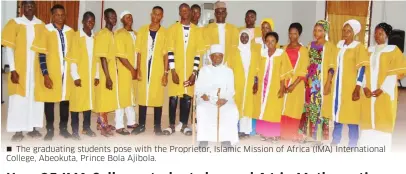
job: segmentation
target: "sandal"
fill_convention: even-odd
[[[15,142],[19,142],[23,140],[24,136],[23,136],[22,132],[17,132],[17,133],[13,135],[11,141]]]
[[[170,126],[162,131],[164,135],[168,135],[166,136],[172,135],[175,131],[175,126],[174,125],[170,125]]]
[[[319,141],[316,141],[311,144],[312,147],[321,146],[323,145],[323,143]]]
[[[241,139],[245,139],[251,137],[249,136],[251,135],[247,134],[240,132],[239,135],[240,140]]]
[[[277,137],[272,137],[271,139],[270,137],[271,143],[275,144],[279,142],[279,138]]]
[[[264,141],[265,141],[271,138],[265,137],[261,135],[261,139],[259,140]]]
[[[32,131],[27,133],[27,135],[31,137],[32,138],[38,138],[42,136],[42,135],[39,131],[35,130]]]
[[[181,132],[185,135],[187,136],[191,136],[193,132],[192,131],[190,128],[185,125],[186,126],[182,127],[183,128],[179,131]]]
[[[139,125],[137,123],[132,125],[127,125],[128,130],[129,129],[133,129],[137,127]]]
[[[116,130],[116,133],[123,135],[128,135],[131,133],[129,131],[124,128],[123,128]]]

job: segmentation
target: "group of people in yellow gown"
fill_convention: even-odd
[[[123,11],[118,18],[116,12],[110,8],[104,11],[105,27],[96,33],[92,32],[96,18],[92,12],[86,12],[82,19],[83,28],[75,31],[65,24],[65,8],[56,4],[52,9],[52,23],[45,24],[34,16],[35,6],[34,1],[22,1],[24,15],[9,21],[3,30],[2,44],[6,49],[11,71],[9,81],[9,104],[7,126],[8,132],[15,132],[12,141],[20,141],[24,138],[23,131],[29,131],[27,135],[34,137],[42,136],[36,128],[42,127],[43,115],[45,111],[47,133],[43,139],[52,140],[54,133],[54,103],[60,103],[60,136],[79,140],[79,112],[83,112],[84,119],[82,133],[89,136],[97,136],[90,128],[91,111],[98,115],[97,128],[105,136],[112,136],[114,132],[124,135],[145,133],[147,107],[154,107],[154,131],[156,135],[170,135],[177,130],[189,136],[193,132],[188,126],[190,111],[194,96],[194,83],[198,77],[199,69],[209,62],[210,46],[217,44],[222,45],[223,63],[233,70],[235,87],[234,99],[240,116],[238,127],[240,140],[258,133],[263,141],[278,142],[281,138],[301,142],[314,141],[317,145],[330,138],[329,123],[334,122],[332,145],[338,145],[341,140],[343,123],[349,126],[349,147],[361,144],[377,144],[390,146],[396,118],[397,81],[406,71],[406,60],[397,46],[386,44],[393,28],[389,24],[381,23],[376,26],[374,32],[375,45],[366,49],[363,44],[355,39],[363,28],[357,20],[351,19],[344,23],[342,30],[343,39],[336,44],[328,41],[330,23],[324,20],[317,21],[313,29],[314,41],[305,46],[300,43],[302,28],[301,23],[292,23],[288,29],[289,43],[281,48],[273,20],[269,18],[262,20],[259,27],[255,25],[257,13],[253,10],[247,11],[245,17],[246,27],[239,28],[226,22],[227,8],[224,2],[215,2],[215,22],[204,26],[198,23],[202,9],[197,5],[190,6],[184,3],[179,6],[180,20],[166,29],[160,24],[164,14],[164,8],[155,5],[150,15],[152,23],[142,26],[137,32],[132,29],[133,17],[129,11]],[[164,103],[164,92],[166,85],[169,93],[169,128],[161,129],[162,107]],[[115,111],[115,126],[109,124],[107,113]],[[180,107],[180,123],[175,125],[178,100]],[[66,130],[70,111],[72,134]],[[124,27],[114,31],[118,19]],[[139,110],[137,122],[134,108],[137,103]],[[123,124],[125,114],[128,124]]]

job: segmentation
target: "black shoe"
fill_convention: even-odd
[[[199,147],[207,147],[208,145],[208,141],[202,141],[199,143]]]
[[[53,129],[49,129],[48,128],[47,133],[44,138],[45,141],[51,141],[53,139],[54,135],[54,130]]]
[[[79,133],[73,133],[72,135],[72,139],[75,140],[81,140],[80,135],[79,137]]]
[[[132,130],[131,134],[136,135],[140,134],[141,133],[145,132],[145,125],[138,125],[137,127]]]
[[[66,130],[68,129],[61,129],[60,131],[60,135],[64,137],[65,138],[70,138],[73,136]]]
[[[95,137],[96,135],[97,134],[90,129],[91,128],[86,128],[82,130],[82,134],[84,134],[91,137]]]
[[[155,135],[158,136],[164,135],[164,134],[160,126],[155,126],[154,131]]]
[[[12,137],[11,141],[15,142],[19,142],[23,140],[24,137],[22,132],[18,132],[16,133],[12,136]]]
[[[27,135],[31,137],[32,138],[37,138],[42,137],[42,135],[39,131],[35,130],[32,131],[27,133]]]

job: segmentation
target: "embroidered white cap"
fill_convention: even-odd
[[[120,19],[122,19],[125,15],[129,14],[132,15],[131,12],[130,12],[126,10],[124,11],[120,14]]]

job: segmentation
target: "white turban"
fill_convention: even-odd
[[[210,54],[219,53],[220,53],[224,54],[224,47],[222,45],[218,44],[215,44],[211,46],[210,50]]]
[[[131,12],[130,12],[126,10],[124,11],[120,14],[120,19],[122,19],[125,15],[129,14],[132,15]]]
[[[360,22],[356,21],[358,20],[352,19],[347,21],[346,21],[343,26],[343,27],[347,24],[349,24],[353,30],[354,31],[354,35],[357,35],[361,30],[361,26]]]

